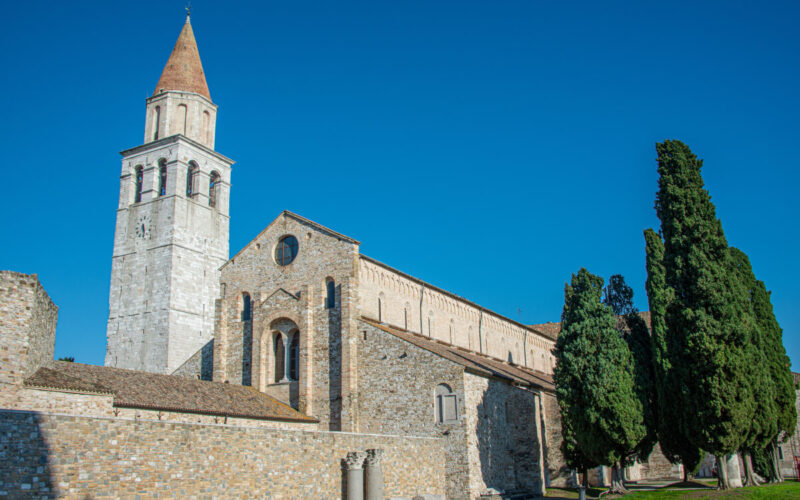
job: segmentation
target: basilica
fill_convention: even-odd
[[[307,498],[525,498],[544,494],[549,486],[565,486],[571,477],[560,450],[561,427],[552,378],[556,332],[551,325],[524,325],[361,253],[359,241],[292,212],[284,211],[232,257],[229,251],[229,205],[234,161],[215,150],[217,106],[210,96],[189,16],[146,106],[143,144],[123,151],[111,273],[105,367],[52,360],[57,310],[35,275],[0,272],[4,318],[16,317],[14,328],[2,327],[5,355],[0,372],[0,426],[17,463],[5,467],[1,489],[19,493],[35,490],[41,496],[151,496]],[[631,475],[667,476],[681,473],[660,457],[629,471]]]

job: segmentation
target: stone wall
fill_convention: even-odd
[[[359,391],[359,432],[405,434],[419,436],[441,437],[446,454],[447,488],[447,497],[451,499],[469,498],[469,475],[465,418],[468,409],[465,405],[463,367],[391,335],[364,322],[359,322],[359,358],[358,369]],[[458,421],[450,423],[437,423],[435,419],[435,387],[440,384],[447,384],[458,397]]]
[[[469,472],[469,490],[471,498],[491,488],[507,493],[515,491],[530,492],[542,492],[543,472],[541,468],[542,449],[537,430],[537,406],[538,394],[512,386],[503,382],[465,373],[465,422],[467,433]]]
[[[208,342],[176,370],[172,374],[172,375],[195,379],[211,381],[213,378],[213,347],[214,343],[213,339]]]
[[[275,340],[286,320],[293,322],[300,335],[299,351],[300,363],[297,400],[299,410],[318,419],[331,430],[356,430],[357,416],[352,409],[357,396],[355,392],[355,339],[350,336],[358,310],[354,272],[358,249],[357,242],[285,211],[223,267],[221,279],[224,296],[218,302],[218,323],[216,329],[214,360],[214,380],[238,383],[248,379],[246,358],[250,358],[250,379],[253,386],[266,393],[275,381]],[[274,256],[277,243],[284,235],[294,235],[298,241],[298,253],[293,262],[284,266],[278,265]],[[247,340],[247,320],[242,317],[245,293],[253,300],[251,340]],[[334,280],[335,296],[334,308],[327,308],[327,280]]]
[[[0,271],[0,405],[4,405],[15,398],[17,389],[24,379],[45,363],[53,359],[55,334],[58,310],[42,286],[36,274],[28,275],[11,271]]]
[[[83,497],[125,497],[137,495],[150,498],[192,497],[222,497],[290,499],[301,498],[341,498],[343,490],[342,460],[348,452],[380,447],[385,451],[383,459],[384,490],[387,497],[411,497],[417,494],[444,494],[444,454],[439,439],[312,431],[293,431],[223,425],[147,422],[116,418],[92,418],[29,412],[0,411],[0,489],[11,497],[56,496]]]
[[[229,216],[228,212],[231,160],[184,137],[175,135],[123,152],[109,296],[106,365],[165,374],[175,371],[213,337],[214,319],[214,301],[219,295],[219,269],[228,259]],[[209,206],[209,176],[213,170],[220,174],[216,206]],[[191,195],[187,194],[187,180],[190,161],[198,170]],[[159,192],[159,164],[164,161],[167,169],[165,195]],[[141,201],[135,201],[136,171],[140,166],[143,172]]]
[[[362,255],[359,261],[359,292],[362,315],[463,348],[551,374],[555,363],[552,351],[555,342],[531,329],[482,308],[466,300],[426,284],[416,279]]]
[[[550,393],[543,393],[541,401],[543,409],[542,413],[545,424],[545,439],[544,452],[546,468],[546,486],[561,487],[566,486],[569,479],[570,470],[567,466],[563,455],[561,451],[562,433],[560,411],[557,400],[555,395]]]

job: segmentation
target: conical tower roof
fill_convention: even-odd
[[[192,92],[202,95],[210,100],[210,95],[203,70],[196,42],[188,14],[186,21],[155,89],[154,95],[158,94],[163,91],[175,90]]]

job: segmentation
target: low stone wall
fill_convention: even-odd
[[[0,491],[11,497],[58,496],[103,498],[140,496],[150,498],[195,497],[324,499],[342,498],[343,478],[342,459],[351,451],[381,448],[385,451],[383,459],[384,490],[386,497],[412,497],[419,494],[445,494],[444,454],[440,439],[314,431],[283,430],[225,425],[159,422],[114,418],[87,417],[5,410],[0,412]]]

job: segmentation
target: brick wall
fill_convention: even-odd
[[[342,460],[349,451],[384,448],[383,469],[386,497],[444,494],[443,451],[439,439],[368,435],[314,431],[295,431],[208,424],[190,424],[69,416],[29,412],[0,411],[0,490],[12,497],[31,497],[37,495],[80,497],[124,497],[137,495],[150,498],[197,497],[284,498],[341,498],[343,490]]]
[[[557,487],[566,486],[569,476],[570,470],[567,466],[561,450],[562,437],[561,430],[561,422],[560,411],[557,400],[554,394],[548,393],[544,393],[542,397],[543,415],[545,423],[545,441],[544,452],[546,468],[547,485]]]

